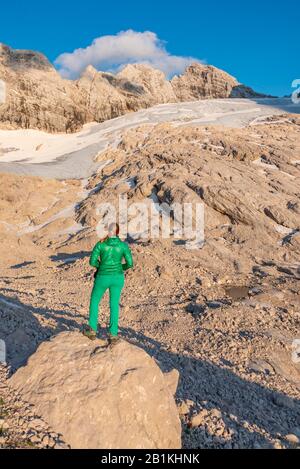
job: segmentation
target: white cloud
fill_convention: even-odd
[[[69,78],[74,78],[79,76],[88,65],[93,65],[96,69],[106,71],[116,71],[121,69],[125,64],[132,63],[145,63],[161,70],[169,77],[175,74],[182,73],[187,66],[191,63],[198,60],[192,57],[187,57],[172,55],[167,51],[164,44],[155,33],[149,31],[143,32],[138,32],[131,30],[122,31],[115,35],[110,35],[99,37],[93,40],[92,44],[85,48],[80,48],[75,50],[71,53],[63,53],[56,59],[55,63],[63,76]]]

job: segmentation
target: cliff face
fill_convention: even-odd
[[[44,55],[36,52],[23,50],[14,50],[4,45],[0,45],[0,79],[6,83],[6,102],[0,106],[0,127],[5,128],[31,128],[54,132],[73,132],[81,128],[83,124],[93,121],[100,122],[134,111],[152,106],[156,104],[212,98],[240,97],[259,96],[252,90],[245,87],[241,89],[237,80],[225,72],[214,67],[197,64],[192,64],[183,75],[167,80],[162,72],[144,64],[129,64],[117,75],[97,71],[91,66],[87,67],[81,78],[75,81],[63,79]]]
[[[187,101],[211,98],[225,98],[229,97],[233,88],[239,84],[235,78],[223,71],[212,66],[208,66],[196,63],[188,67],[183,75],[174,77],[171,81],[172,86],[176,96],[179,101]]]
[[[27,50],[15,50],[5,45],[0,43],[0,60],[1,64],[5,66],[15,70],[24,68],[23,67],[36,69],[41,70],[49,70],[54,69],[52,65],[44,55],[38,52]]]
[[[47,59],[41,54],[29,51],[15,51],[6,46],[0,46],[0,77],[6,84],[6,102],[0,106],[0,121],[3,127],[12,128],[32,128],[44,130],[49,132],[72,131],[79,129],[86,120],[86,109],[81,104],[80,96],[76,95],[73,83],[62,79]]]
[[[118,75],[119,78],[127,79],[130,82],[139,85],[143,91],[144,97],[146,98],[150,105],[165,103],[176,102],[177,100],[176,96],[171,83],[166,80],[164,73],[149,66],[140,64],[133,65],[127,65]]]

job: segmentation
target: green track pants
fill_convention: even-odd
[[[124,274],[122,274],[106,275],[97,274],[91,296],[89,314],[89,324],[91,328],[95,331],[97,331],[98,321],[98,312],[99,304],[106,290],[109,289],[110,297],[110,320],[109,331],[111,335],[116,336],[118,335],[119,306],[119,303],[122,289],[124,285]]]

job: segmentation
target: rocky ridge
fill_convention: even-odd
[[[92,121],[101,122],[127,113],[159,104],[202,99],[206,98],[247,97],[255,98],[261,96],[245,86],[241,88],[237,80],[225,72],[214,67],[196,63],[187,68],[185,73],[168,81],[162,72],[145,65],[137,64],[129,65],[116,75],[96,71],[92,66],[88,67],[79,79],[73,81],[62,78],[45,56],[37,52],[22,50],[14,50],[2,44],[0,48],[0,79],[6,83],[6,102],[0,106],[0,124],[2,128],[27,128],[44,130],[48,132],[73,132],[80,129],[84,124]]]

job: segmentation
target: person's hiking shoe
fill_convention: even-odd
[[[95,340],[97,337],[97,333],[93,329],[89,327],[90,328],[85,328],[83,331],[83,335],[91,340]]]
[[[117,336],[109,335],[108,342],[110,343],[108,344],[112,346],[114,345],[120,341],[120,338]]]

